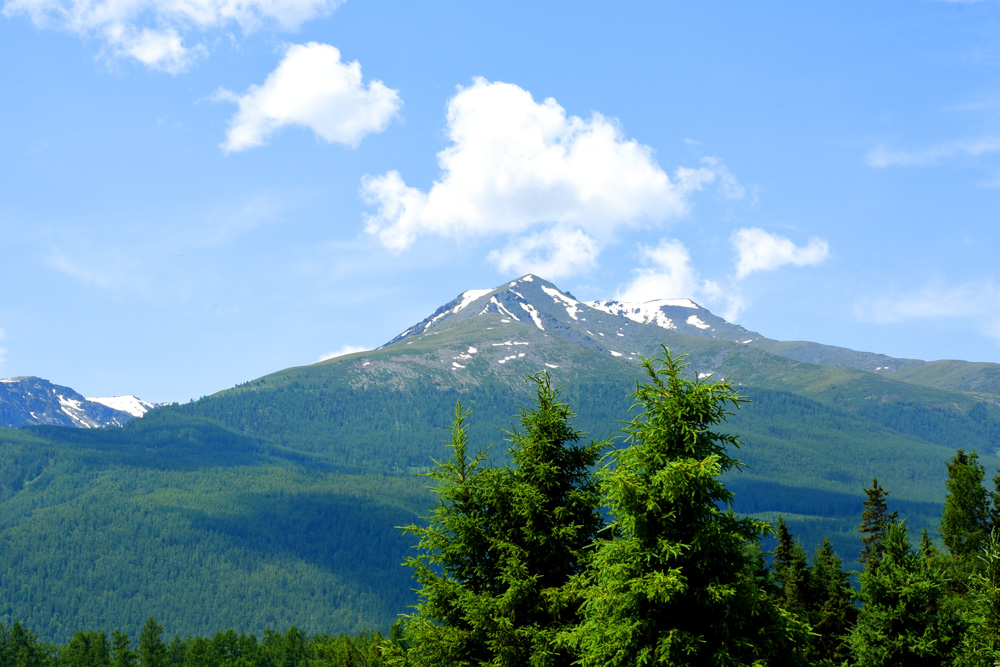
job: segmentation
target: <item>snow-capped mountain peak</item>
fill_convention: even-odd
[[[530,273],[495,288],[468,290],[435,311],[432,315],[388,342],[386,346],[417,336],[438,334],[445,323],[456,323],[473,317],[490,316],[492,320],[489,326],[528,325],[543,333],[554,327],[568,335],[567,328],[577,331],[576,335],[595,339],[608,336],[627,337],[626,326],[630,323],[650,325],[688,335],[724,339],[745,344],[760,339],[759,335],[724,320],[688,298],[666,298],[640,303],[613,300],[581,301],[549,282]]]
[[[101,398],[86,398],[71,388],[54,384],[38,377],[17,377],[0,379],[0,426],[17,427],[37,425],[69,426],[83,428],[94,428],[110,426],[120,426],[131,419],[140,416],[155,406],[132,396]]]

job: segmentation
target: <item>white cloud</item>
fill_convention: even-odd
[[[204,45],[185,46],[184,41],[186,34],[224,28],[236,23],[245,34],[270,24],[285,30],[296,30],[302,23],[333,11],[343,0],[174,0],[167,2],[152,0],[8,0],[2,5],[5,16],[26,15],[39,27],[59,29],[102,40],[113,57],[134,59],[153,69],[175,72],[185,69],[200,55],[206,52]]]
[[[642,302],[666,298],[690,298],[704,305],[718,305],[723,308],[722,317],[730,321],[736,321],[746,305],[738,286],[732,285],[725,290],[715,281],[701,278],[698,271],[693,266],[689,250],[677,239],[662,239],[656,247],[639,245],[640,260],[645,266],[633,269],[633,280],[616,292],[616,299],[631,302]]]
[[[355,353],[369,351],[368,347],[346,344],[337,350],[323,355],[318,360],[319,362],[326,361],[335,358]]]
[[[810,239],[807,246],[799,247],[787,238],[767,232],[759,228],[744,228],[734,231],[730,240],[736,252],[736,277],[739,281],[754,272],[773,270],[789,264],[800,266],[816,265],[826,259],[829,254],[829,247],[826,241],[816,237]]]
[[[342,63],[338,49],[329,45],[311,42],[303,45],[291,45],[277,67],[260,86],[251,86],[243,96],[221,89],[215,98],[237,103],[240,109],[230,121],[223,147],[227,152],[239,151],[261,145],[276,131],[285,125],[299,125],[309,128],[325,141],[356,146],[366,134],[383,131],[402,105],[398,93],[377,80],[364,85],[359,62]]]
[[[619,290],[616,299],[633,302],[644,302],[656,299],[682,297],[694,298],[702,290],[702,282],[692,264],[689,250],[680,241],[673,239],[662,239],[656,247],[639,245],[641,261],[648,266],[633,270],[634,279],[625,287]]]
[[[489,255],[503,271],[509,267],[542,266],[565,275],[594,265],[599,252],[621,229],[659,222],[687,214],[692,193],[728,174],[720,160],[708,159],[698,169],[678,168],[672,178],[657,164],[652,149],[624,136],[617,122],[596,112],[588,119],[568,115],[552,97],[536,103],[529,92],[515,85],[476,78],[471,86],[460,88],[447,107],[447,135],[451,144],[437,155],[442,174],[427,192],[407,185],[396,170],[362,180],[362,196],[377,212],[366,216],[366,229],[387,248],[402,252],[423,235],[457,237],[505,235],[511,238],[508,246]],[[735,194],[734,179],[726,187]]]
[[[903,322],[913,320],[957,320],[970,322],[983,334],[1000,343],[1000,285],[990,279],[954,285],[947,285],[939,281],[926,284],[917,291],[909,294],[897,294],[892,296],[866,297],[859,299],[854,306],[855,315],[859,320],[883,324]]]
[[[502,249],[491,251],[488,256],[488,260],[494,263],[501,272],[511,274],[533,273],[555,280],[580,273],[596,266],[596,259],[600,251],[598,243],[580,229],[556,227],[551,229],[515,238]]]
[[[925,166],[949,158],[957,156],[977,156],[990,153],[1000,152],[1000,137],[985,137],[977,139],[951,142],[919,150],[893,150],[882,146],[870,151],[866,157],[866,163],[870,166],[880,168],[895,166]]]

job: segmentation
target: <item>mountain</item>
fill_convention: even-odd
[[[154,406],[133,396],[86,398],[70,388],[58,385],[37,377],[0,378],[0,426],[19,427],[37,425],[50,425],[89,428],[120,426],[134,417],[139,417]]]
[[[491,289],[466,291],[379,348],[280,371],[188,404],[160,407],[115,429],[77,429],[43,426],[0,431],[0,622],[22,621],[44,637],[65,641],[76,629],[115,628],[135,632],[151,614],[172,634],[210,634],[228,627],[254,632],[296,626],[307,632],[355,632],[365,627],[384,629],[415,600],[408,571],[399,565],[413,545],[397,528],[426,516],[433,500],[424,477],[416,476],[449,454],[444,444],[458,402],[472,411],[468,424],[472,448],[486,448],[496,465],[505,462],[504,432],[516,427],[517,409],[530,401],[529,375],[548,371],[577,415],[575,424],[596,439],[620,434],[620,421],[628,417],[641,357],[662,354],[661,345],[686,356],[691,375],[729,377],[749,400],[730,417],[727,428],[745,443],[736,454],[747,467],[726,477],[738,511],[772,519],[781,514],[809,549],[826,535],[849,566],[857,554],[862,491],[875,476],[891,493],[888,503],[916,529],[936,530],[944,495],[945,463],[957,448],[976,449],[990,471],[1000,465],[1000,388],[997,364],[908,360],[811,343],[776,341],[726,321],[686,298],[633,304],[610,301],[585,302],[530,274]]]

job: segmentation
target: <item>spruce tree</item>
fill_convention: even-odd
[[[166,667],[167,647],[162,638],[163,627],[152,617],[148,617],[139,637],[139,659],[140,667]]]
[[[850,651],[847,641],[847,636],[856,621],[857,609],[853,601],[854,591],[850,583],[849,575],[843,571],[841,559],[836,555],[828,539],[824,539],[814,555],[810,572],[810,582],[812,606],[808,619],[816,636],[811,638],[809,651],[807,655],[813,665],[842,665],[850,658]]]
[[[973,575],[969,591],[970,612],[968,616],[969,626],[964,635],[959,658],[955,663],[957,667],[976,667],[1000,664],[1000,531],[993,530],[984,547],[982,557],[983,565],[978,572]]]
[[[858,560],[867,569],[876,566],[881,559],[884,548],[883,544],[886,530],[889,524],[897,520],[899,514],[895,511],[889,514],[886,499],[890,492],[881,488],[876,477],[872,479],[872,487],[865,489],[866,499],[863,504],[862,519],[859,531],[862,535],[861,541],[863,545],[861,554]]]
[[[560,400],[547,374],[535,375],[536,395],[535,405],[520,411],[520,428],[508,433],[513,467],[497,468],[484,466],[484,452],[470,458],[465,425],[467,414],[458,406],[452,432],[452,458],[431,471],[440,497],[427,526],[409,526],[406,530],[418,536],[421,555],[408,560],[420,585],[421,599],[414,614],[405,618],[405,644],[387,643],[384,648],[390,663],[420,665],[570,666],[574,658],[566,647],[557,645],[557,635],[577,623],[578,596],[572,580],[584,568],[588,548],[602,524],[599,496],[589,469],[597,462],[603,443],[580,444],[581,434],[571,426],[572,411]]]
[[[633,393],[639,413],[625,428],[628,446],[614,452],[612,464],[601,472],[600,485],[614,521],[612,538],[599,541],[584,595],[583,623],[566,637],[579,651],[583,666],[788,664],[796,660],[790,641],[804,639],[804,626],[772,601],[760,584],[757,564],[746,544],[755,542],[768,527],[758,520],[737,517],[731,510],[732,495],[719,477],[740,464],[726,450],[739,444],[735,437],[714,430],[741,401],[731,382],[685,378],[683,358],[674,359],[664,346],[664,358],[643,361],[649,380]]]
[[[776,530],[777,542],[773,556],[773,568],[776,581],[780,588],[782,594],[778,604],[788,611],[806,619],[808,610],[812,608],[810,577],[807,556],[801,544],[793,538],[784,521],[783,517],[779,517]]]
[[[138,657],[135,652],[130,649],[131,641],[128,634],[122,633],[116,630],[112,632],[112,667],[134,667],[137,663]]]
[[[868,567],[859,575],[862,603],[857,622],[849,638],[855,664],[859,667],[934,666],[952,664],[962,635],[962,622],[957,610],[948,602],[946,574],[932,559],[924,558],[912,551],[905,523],[892,522],[885,528],[882,552],[877,563],[869,562]]]
[[[972,556],[978,553],[986,541],[990,530],[990,518],[989,495],[983,484],[985,471],[978,461],[978,455],[974,452],[968,455],[961,448],[947,465],[948,477],[946,484],[947,490],[940,527],[941,536],[950,553],[958,559],[972,564]]]

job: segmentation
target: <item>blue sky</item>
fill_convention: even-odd
[[[289,366],[312,363],[333,352],[380,345],[465,289],[491,287],[530,270],[582,299],[686,297],[771,338],[809,340],[907,357],[1000,361],[1000,12],[995,2],[680,3],[376,2],[321,0],[185,0],[0,0],[0,376],[38,375],[93,397],[129,393],[154,401],[186,401]]]

